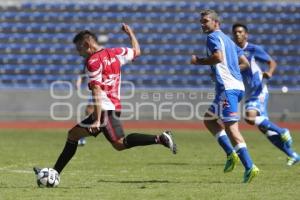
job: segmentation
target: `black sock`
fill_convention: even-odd
[[[77,141],[73,141],[67,140],[67,141],[63,150],[56,162],[55,166],[54,164],[54,168],[59,174],[71,159],[74,155],[77,149],[78,142]]]
[[[123,143],[127,148],[130,148],[136,146],[143,146],[148,145],[157,144],[157,136],[155,135],[151,135],[136,133],[131,133],[124,138]]]

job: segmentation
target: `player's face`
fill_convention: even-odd
[[[211,15],[203,15],[205,16],[201,16],[200,22],[202,29],[204,33],[210,33],[216,30],[218,26],[218,22],[214,20],[209,16]]]
[[[234,41],[238,44],[242,44],[246,42],[248,37],[248,35],[244,28],[242,27],[236,27],[233,31],[233,35]]]
[[[89,56],[88,52],[88,48],[86,46],[85,41],[79,41],[74,45],[76,45],[76,49],[80,56],[84,57],[85,58]]]

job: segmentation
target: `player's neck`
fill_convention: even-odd
[[[97,52],[103,49],[103,47],[99,45],[95,45],[94,47],[94,51]]]
[[[240,47],[243,49],[247,46],[248,42],[246,41],[244,41],[240,43],[239,46]]]
[[[209,34],[210,34],[217,31],[221,31],[221,29],[219,28],[215,29],[213,29],[213,30],[206,33]]]

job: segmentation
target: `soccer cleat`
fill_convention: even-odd
[[[284,133],[279,136],[281,136],[281,140],[290,147],[291,146],[293,141],[292,142],[292,138],[288,129],[287,130],[286,128]]]
[[[176,154],[177,152],[177,148],[173,138],[172,139],[172,135],[170,131],[166,131],[164,132],[160,135],[159,136],[159,143],[163,145],[171,150],[173,154]]]
[[[78,146],[84,146],[86,143],[86,141],[84,137],[82,139],[81,137],[78,141]]]
[[[229,155],[227,157],[227,161],[226,161],[224,169],[224,173],[227,173],[232,171],[236,166],[239,161],[239,158],[236,152],[234,151]]]
[[[287,160],[287,166],[291,166],[294,165],[300,161],[300,157],[297,153],[293,153],[296,155],[292,157],[288,157]]]
[[[259,170],[254,164],[251,169],[245,171],[244,176],[243,184],[244,183],[250,183],[254,177],[255,177],[259,174]]]
[[[35,167],[33,167],[33,170],[36,176],[37,177],[38,177],[38,175],[41,170],[41,168]],[[37,179],[36,184],[37,182],[38,187],[41,187],[41,182]]]
[[[35,167],[33,167],[33,172],[34,170],[35,175],[39,175],[38,174],[41,170],[41,168]]]

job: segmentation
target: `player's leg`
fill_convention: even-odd
[[[219,144],[223,149],[227,155],[227,156],[231,154],[234,150],[232,145],[224,129],[220,123],[218,121],[217,116],[216,116],[212,113],[209,111],[207,111],[204,116],[204,124],[206,127],[210,132],[215,137]]]
[[[232,145],[222,125],[218,122],[218,118],[219,118],[216,114],[218,113],[219,107],[218,99],[215,99],[214,103],[210,106],[209,110],[205,113],[204,118],[204,123],[206,127],[210,132],[215,137],[219,144],[223,149],[227,156],[227,160],[224,167],[224,172],[226,173],[232,171],[235,167],[239,160],[237,154],[236,154]]]
[[[230,91],[225,91],[225,98],[224,103],[222,107],[223,108],[222,113],[223,114],[222,118],[224,125],[226,133],[228,134],[241,161],[244,167],[245,167],[244,180],[245,183],[251,182],[252,178],[256,176],[257,175],[259,170],[258,169],[254,164],[248,151],[246,143],[241,133],[240,132],[238,123],[239,119],[238,110],[238,104],[241,99],[243,95],[243,92],[238,90],[228,90]]]
[[[245,117],[250,120],[246,121],[250,124],[254,125],[254,124],[258,126],[260,130],[264,133],[268,131],[276,132],[286,144],[291,146],[292,142],[292,138],[288,129],[282,128],[278,126],[274,123],[269,120],[267,110],[269,94],[266,92],[262,92],[258,97],[257,99],[248,101],[246,103],[246,110],[255,110],[258,112],[250,111],[253,113],[248,113],[248,115],[250,115]]]
[[[91,115],[94,111],[94,106],[92,105],[87,105],[85,111],[85,116],[87,116]],[[83,137],[78,140],[78,145],[80,146],[84,146],[86,144],[86,140],[85,137]]]
[[[77,149],[78,143],[79,138],[90,136],[91,134],[88,130],[88,125],[93,123],[94,122],[93,115],[90,115],[89,117],[84,120],[79,124],[78,124],[70,130],[69,129],[67,140],[64,147],[62,152],[58,158],[53,168],[59,173],[61,173],[61,172],[67,164],[72,158],[75,154]]]
[[[260,124],[256,122],[261,121],[263,121],[260,119],[264,119],[265,122],[268,121],[267,123],[273,123],[268,120],[267,111],[267,102],[260,102],[262,101],[257,100],[253,100],[251,101],[247,101],[246,106],[246,122],[252,125],[257,124],[260,131],[265,134],[269,141],[276,147],[282,151],[288,156],[288,160],[287,165],[292,165],[298,163],[300,159],[299,155],[292,149],[291,142],[291,138],[288,140],[283,140],[283,135],[271,128],[269,128],[262,123]],[[258,99],[264,99],[262,100],[267,101],[267,98],[260,98]]]
[[[171,132],[167,131],[166,131],[159,135],[153,135],[138,133],[132,133],[125,136],[123,128],[121,122],[119,118],[120,116],[120,112],[109,111],[106,115],[105,119],[105,127],[103,130],[105,136],[110,142],[115,149],[120,151],[126,149],[131,148],[137,146],[143,146],[157,144],[161,144],[171,149],[171,151],[175,154],[177,150],[176,145],[172,137],[172,136]]]
[[[271,143],[290,157],[293,157],[294,153],[291,147],[284,142],[281,137],[279,133],[276,132],[271,130],[265,129],[265,127],[258,126],[259,130],[264,134],[265,134],[268,139]],[[245,121],[250,124],[253,125],[255,124],[255,119],[260,116],[256,116],[259,114],[257,111],[250,108],[249,107],[247,111],[246,109],[246,117]],[[266,119],[268,118],[266,117],[265,117]]]
[[[278,126],[274,123],[272,122],[267,118],[263,116],[257,116],[255,119],[254,124],[257,125],[262,132],[270,131],[275,132],[280,135],[281,138],[283,142],[290,146],[292,145],[292,138],[288,129],[282,128]]]

